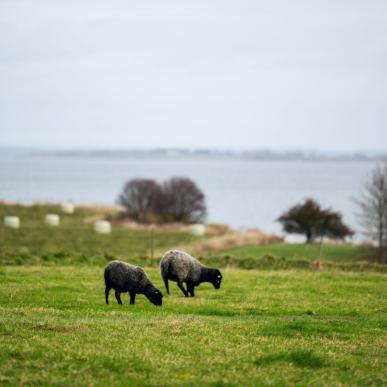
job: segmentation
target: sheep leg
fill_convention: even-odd
[[[191,283],[187,283],[187,287],[188,293],[192,296],[190,297],[194,297],[194,285]]]
[[[107,304],[109,304],[108,297],[109,299],[109,293],[111,289],[111,288],[106,287],[105,292],[106,305]]]
[[[115,293],[115,295],[116,299],[118,303],[118,304],[122,305],[121,296],[120,298],[120,294],[117,290]]]
[[[164,278],[164,282],[167,293],[168,294],[170,294],[169,289],[169,285],[168,278]]]
[[[182,282],[178,282],[178,286],[181,290],[186,298],[187,296],[188,298],[188,292],[184,289],[183,284]]]
[[[131,305],[135,304],[135,300],[136,294],[135,292],[129,292],[130,296],[130,303]]]

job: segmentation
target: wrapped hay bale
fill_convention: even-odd
[[[67,202],[62,202],[60,207],[62,212],[68,214],[73,214],[74,212],[74,204],[72,202],[66,201]]]
[[[192,224],[189,228],[191,234],[195,236],[203,236],[205,233],[205,225],[203,224]]]
[[[60,218],[59,215],[55,214],[47,214],[44,221],[45,223],[46,224],[50,226],[59,226],[60,222]]]
[[[16,216],[5,216],[4,219],[4,226],[9,228],[18,229],[20,226],[20,218]]]
[[[111,223],[108,221],[103,220],[99,220],[94,223],[94,231],[101,234],[110,234],[111,232]]]

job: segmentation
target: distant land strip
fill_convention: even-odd
[[[212,159],[257,160],[302,161],[387,161],[387,151],[384,153],[364,152],[360,151],[351,153],[327,152],[308,150],[285,151],[263,150],[246,150],[238,151],[234,150],[190,149],[170,148],[158,148],[160,149],[140,150],[118,150],[86,150],[82,149],[70,150],[32,150],[23,152],[23,156],[35,158],[101,158],[134,159],[145,158],[180,159],[184,158],[191,159]]]

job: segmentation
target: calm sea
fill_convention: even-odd
[[[17,152],[3,152],[0,158],[0,200],[17,201],[24,203],[31,203],[37,201],[53,201],[72,200],[78,203],[86,203],[113,204],[124,182],[134,177],[149,177],[160,181],[173,176],[187,176],[195,180],[205,193],[209,212],[208,220],[212,222],[224,222],[236,228],[249,228],[254,227],[269,231],[280,232],[280,227],[274,220],[290,206],[308,197],[313,197],[322,203],[342,212],[345,221],[358,230],[358,226],[354,213],[356,209],[352,199],[359,194],[361,187],[375,163],[362,161],[257,161],[235,160],[150,159],[68,158],[29,157]]]

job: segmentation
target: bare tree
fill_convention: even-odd
[[[366,183],[363,191],[359,199],[355,201],[359,209],[358,217],[363,228],[363,233],[377,243],[378,249],[378,259],[380,263],[386,263],[386,253],[385,251],[387,243],[387,163],[383,166],[379,166],[375,167],[369,179]]]
[[[122,191],[117,200],[117,203],[125,207],[131,217],[141,222],[145,222],[149,220],[149,217],[152,213],[157,212],[157,209],[161,195],[161,189],[158,183],[151,179],[145,179],[137,178],[129,181],[125,184]]]
[[[161,208],[162,208],[161,213],[165,221],[173,221],[191,223],[203,221],[205,219],[207,210],[206,211],[205,197],[203,193],[200,189],[191,179],[182,177],[175,177],[168,180],[162,184],[163,199]]]
[[[320,246],[324,236],[334,239],[342,239],[353,234],[353,232],[348,226],[343,223],[341,214],[330,209],[323,209],[317,202],[312,199],[306,199],[303,203],[293,206],[277,219],[282,224],[284,232],[305,235],[307,243],[313,242],[317,237],[321,237]]]

